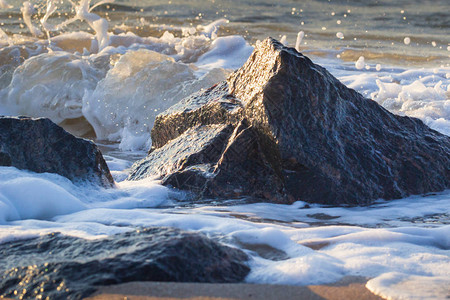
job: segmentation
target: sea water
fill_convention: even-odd
[[[342,82],[395,113],[419,118],[432,128],[450,136],[450,15],[447,1],[373,1],[369,3],[357,1],[221,1],[114,1],[32,1],[0,0],[0,114],[48,117],[76,135],[93,139],[100,145],[117,185],[116,190],[75,185],[67,179],[55,174],[38,174],[9,167],[0,167],[0,243],[56,232],[89,239],[94,239],[147,226],[170,226],[203,233],[215,240],[242,249],[249,254],[251,271],[245,281],[255,283],[302,285],[332,283],[346,276],[361,276],[368,279],[366,286],[373,292],[389,299],[444,299],[450,294],[450,191],[416,196],[394,201],[379,200],[370,207],[331,207],[297,202],[291,205],[261,204],[241,204],[231,201],[191,204],[183,202],[183,194],[169,189],[150,179],[134,182],[125,181],[131,163],[144,156],[151,144],[150,133],[156,115],[195,91],[207,88],[226,77],[245,62],[257,41],[272,36],[295,48],[325,67]]]

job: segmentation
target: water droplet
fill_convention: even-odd
[[[364,56],[360,56],[356,62],[355,61],[355,65],[356,69],[360,70],[364,68],[365,64],[365,61]]]

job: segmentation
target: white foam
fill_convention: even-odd
[[[2,111],[39,117],[48,117],[58,124],[68,119],[84,117],[93,125],[97,138],[121,143],[121,149],[147,149],[150,145],[150,130],[156,115],[183,98],[200,89],[209,87],[225,78],[230,71],[224,69],[234,69],[240,67],[248,57],[253,49],[241,36],[218,37],[213,42],[204,35],[198,35],[179,38],[166,31],[161,38],[143,38],[130,33],[115,35],[108,35],[110,45],[97,54],[96,51],[85,49],[91,47],[93,36],[83,32],[73,32],[52,37],[49,42],[54,51],[46,53],[42,44],[32,52],[28,51],[29,58],[15,70],[11,77],[6,76],[4,85],[10,84],[1,92]],[[211,29],[223,24],[223,19],[204,26]],[[17,46],[17,59],[23,56],[23,49]],[[48,17],[54,12],[54,7],[48,6]],[[83,12],[88,2],[84,0]],[[45,25],[47,21],[44,17],[41,21]],[[196,66],[189,63],[196,60]],[[11,64],[11,69],[18,67]]]
[[[156,207],[168,202],[169,193],[168,189],[149,179],[135,182],[123,182],[117,183],[117,189],[109,189],[97,188],[89,185],[83,186],[75,185],[67,179],[59,175],[46,173],[40,174],[18,170],[12,167],[0,167],[0,225],[11,221],[31,219],[51,220],[58,215],[65,215],[87,209],[100,207],[129,209],[147,207]]]
[[[369,281],[366,286],[369,290],[378,295],[387,299],[441,299],[448,298],[450,282],[450,275],[442,276],[422,276],[412,275],[396,272],[392,272],[384,274]]]
[[[355,65],[355,67],[364,67],[359,70],[343,68],[334,63],[330,64],[325,62],[326,67],[340,80],[349,87],[358,91],[365,96],[374,100],[393,113],[419,118],[426,124],[432,128],[446,135],[450,135],[450,94],[449,92],[450,80],[446,75],[450,69],[447,67],[443,67],[430,69],[422,68],[396,68],[384,66],[382,71],[380,64],[379,71],[375,65],[376,72],[371,72],[363,71],[366,62],[360,58]]]
[[[364,68],[365,64],[365,60],[363,56],[360,56],[356,62],[355,61],[355,65],[356,69],[360,70]]]
[[[248,44],[242,36],[228,36],[217,38],[211,45],[211,50],[199,57],[199,58],[195,65],[202,69],[224,68],[233,70],[242,66],[253,51],[253,47]]]
[[[449,191],[442,195],[408,199],[383,203],[371,208],[326,208],[318,205],[308,209],[301,209],[304,203],[300,202],[291,205],[257,204],[233,206],[229,207],[203,206],[196,208],[173,208],[154,210],[92,209],[69,215],[59,217],[55,220],[64,224],[78,223],[98,223],[115,228],[118,225],[132,229],[137,226],[170,226],[188,230],[199,231],[245,249],[252,257],[251,265],[252,269],[246,282],[292,284],[301,285],[331,283],[347,275],[376,278],[397,270],[411,276],[428,276],[434,284],[439,285],[442,278],[448,275],[449,266],[448,255],[450,226],[435,224],[435,228],[425,228],[411,227],[412,222],[407,220],[399,221],[403,210],[407,217],[418,217],[433,213],[449,212]],[[372,218],[371,224],[394,225],[410,225],[405,227],[366,228],[358,226],[345,226],[341,225],[312,227],[297,220],[322,222],[326,223],[331,221],[314,217],[320,213],[338,217],[332,221],[344,223],[351,220],[364,225]],[[280,261],[274,261],[259,255],[258,247],[269,247],[286,253],[287,257]],[[421,209],[431,206],[427,211]],[[308,248],[316,246],[319,250]]]
[[[2,209],[0,211],[0,223],[17,220],[28,219],[49,219],[57,215],[62,215],[71,213],[85,209],[85,205],[79,200],[63,188],[56,184],[40,178],[36,178],[32,176],[25,176],[8,180],[3,180],[0,184],[0,205]]]
[[[3,100],[5,105],[13,108],[20,114],[39,117],[48,117],[58,123],[66,119],[77,118],[82,116],[82,99],[86,90],[93,90],[100,78],[104,76],[101,71],[93,67],[89,62],[81,57],[66,52],[58,51],[54,51],[29,58],[20,66],[14,71],[10,85],[6,89],[7,95]]]
[[[118,59],[107,73],[105,78],[100,81],[92,92],[87,92],[83,99],[83,114],[94,128],[98,138],[107,140],[120,142],[120,148],[130,150],[150,148],[150,132],[155,118],[158,114],[197,90],[208,87],[225,78],[225,73],[219,70],[213,70],[199,78],[194,74],[195,70],[192,66],[175,61],[172,57],[149,50],[142,49],[134,51],[128,51]]]
[[[216,39],[217,37],[217,32],[220,27],[224,25],[229,23],[230,22],[226,19],[222,19],[224,18],[211,22],[210,24],[204,26],[202,25],[198,25],[197,27],[197,31],[203,34],[207,37],[212,39]]]

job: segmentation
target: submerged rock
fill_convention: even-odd
[[[450,186],[450,138],[431,129],[415,118],[398,116],[390,113],[375,102],[346,87],[326,70],[292,48],[288,48],[270,38],[258,44],[245,65],[234,73],[226,80],[205,91],[191,96],[157,117],[152,133],[153,147],[148,157],[134,165],[129,179],[133,180],[151,176],[163,179],[163,183],[179,188],[193,191],[200,197],[231,197],[235,190],[234,196],[250,196],[277,202],[290,202],[298,200],[336,205],[367,205],[379,198],[392,199],[434,191],[441,191]],[[190,140],[192,126],[197,131],[212,124],[231,125],[235,132],[221,144],[215,144],[215,149],[221,149],[223,155],[201,161],[207,168],[198,168],[193,164],[180,164],[177,159],[186,159],[203,151],[191,146],[196,140]],[[143,166],[158,165],[163,162],[153,153],[158,150],[185,154],[171,161],[164,161],[167,172],[159,173],[150,168],[143,170]],[[243,129],[250,138],[235,139],[239,135],[235,133]],[[215,133],[211,132],[208,139],[213,140]]]
[[[100,151],[93,142],[75,137],[48,119],[44,118],[35,119],[26,117],[0,117],[0,166],[13,166],[19,169],[24,169],[39,173],[49,172],[58,174],[66,177],[75,182],[82,181],[89,181],[105,187],[112,187],[114,182],[107,165]]]
[[[80,299],[94,292],[97,286],[117,284],[134,281],[159,281],[229,283],[242,281],[250,270],[246,264],[248,256],[240,250],[221,245],[200,234],[186,232],[171,228],[149,228],[132,232],[124,233],[97,240],[88,240],[54,234],[28,240],[11,242],[0,245],[0,253],[3,262],[0,267],[0,295],[6,297],[65,299]]]

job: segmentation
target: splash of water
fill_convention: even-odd
[[[102,18],[96,14],[91,11],[99,5],[103,4],[107,2],[114,2],[112,1],[101,1],[95,5],[90,8],[90,0],[81,0],[77,6],[75,6],[76,16],[75,18],[82,21],[86,21],[89,25],[96,33],[96,39],[98,44],[97,47],[98,53],[105,48],[110,45],[110,40],[107,32],[108,28],[108,23],[106,19]],[[96,45],[91,45],[94,47]]]
[[[23,15],[23,19],[26,25],[29,29],[31,34],[36,37],[38,37],[42,35],[42,31],[32,23],[31,18],[34,13],[35,13],[35,9],[34,5],[30,2],[26,0],[21,8],[21,11]]]
[[[75,16],[61,23],[54,25],[48,22],[49,18],[58,10],[57,0],[47,0],[45,15],[39,20],[48,37],[50,40],[50,32],[58,31],[72,23],[79,21],[86,22],[95,32],[96,39],[92,41],[90,52],[101,52],[102,50],[110,45],[110,39],[108,33],[108,21],[91,11],[97,7],[106,3],[114,2],[114,0],[103,0],[91,6],[91,0],[80,0],[78,4],[75,3],[69,0],[75,11]],[[35,36],[40,36],[42,33],[39,28],[33,25],[31,21],[31,16],[34,12],[34,7],[30,2],[26,1],[23,5],[22,11],[24,20],[31,33]]]
[[[297,38],[295,48],[298,52],[300,52],[301,46],[302,41],[305,35],[304,31],[300,31],[297,36]]]
[[[51,31],[55,31],[57,27],[47,22],[49,17],[56,11],[58,7],[55,2],[56,1],[51,0],[47,0],[47,5],[46,12],[44,16],[40,21],[43,27],[47,34],[48,38],[50,38],[50,34],[48,33]]]

